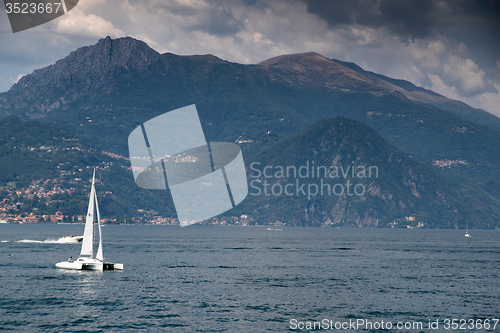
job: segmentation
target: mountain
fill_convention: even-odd
[[[254,65],[244,65],[225,61],[211,55],[180,56],[169,53],[159,54],[144,43],[129,37],[116,39],[106,37],[94,45],[78,49],[54,64],[25,76],[7,92],[0,94],[0,116],[14,115],[26,120],[35,119],[58,127],[80,138],[88,138],[102,150],[127,156],[127,138],[132,130],[149,119],[174,109],[196,103],[207,141],[240,142],[244,156],[254,156],[276,144],[299,133],[323,118],[344,117],[367,125],[373,129],[392,146],[436,172],[440,176],[497,198],[500,198],[500,121],[497,117],[404,81],[365,71],[354,64],[327,58],[316,53],[306,53],[279,56]]]
[[[243,220],[251,219],[249,223],[296,226],[393,227],[457,228],[469,223],[470,227],[491,229],[498,227],[500,202],[484,191],[444,177],[432,168],[416,161],[394,147],[368,126],[346,118],[338,117],[332,119],[322,119],[296,134],[278,140],[255,155],[245,157],[249,186],[249,196],[239,205],[218,218],[234,222],[241,220],[233,216],[246,216]],[[52,125],[33,121],[23,121],[13,116],[0,119],[0,162],[3,167],[0,171],[0,198],[7,213],[24,216],[52,215],[59,211],[66,217],[82,216],[86,209],[93,167],[97,170],[97,186],[102,216],[109,219],[144,221],[159,218],[177,218],[169,190],[145,190],[137,187],[130,172],[129,162],[126,158],[99,150],[91,141],[77,137]]]
[[[250,188],[249,197],[237,208],[260,221],[299,226],[324,226],[377,227],[381,226],[451,228],[474,222],[478,228],[491,228],[496,226],[500,213],[500,202],[481,190],[475,189],[442,176],[431,168],[416,161],[394,147],[368,126],[342,117],[331,119],[322,119],[299,133],[280,141],[247,160]]]
[[[406,153],[430,165],[443,160],[463,160],[458,176],[486,183],[499,178],[498,170],[494,166],[500,164],[500,119],[488,113],[446,98],[407,82],[364,71],[356,65],[326,58],[316,53],[286,55],[270,59],[255,65],[243,65],[227,62],[210,55],[198,56],[179,56],[169,53],[159,54],[144,43],[131,38],[112,39],[108,37],[91,46],[79,49],[54,64],[24,77],[7,92],[0,94],[0,115],[16,115],[26,119],[38,119],[49,122],[94,140],[104,149],[125,155],[127,151],[127,136],[137,125],[164,112],[193,103],[197,105],[207,139],[211,141],[234,141],[241,137],[254,142],[243,149],[257,150],[271,139],[268,134],[285,135],[296,133],[316,121],[326,117],[342,116],[362,122],[372,127],[392,144]]]
[[[449,162],[458,167],[451,169],[444,168],[444,172],[452,173],[458,178],[481,184],[493,183],[498,193],[499,162],[500,147],[499,119],[484,111],[474,109],[424,89],[416,87],[409,82],[391,79],[380,75],[364,71],[352,64],[331,60],[314,53],[281,56],[259,63],[273,72],[272,83],[266,86],[268,91],[272,91],[275,98],[279,98],[287,105],[296,109],[309,117],[305,125],[326,117],[342,116],[364,123],[373,128],[394,146],[406,153],[429,165],[442,165]],[[458,105],[455,112],[447,110],[443,105]]]
[[[386,76],[364,70],[355,64],[334,59],[329,59],[317,53],[311,52],[310,53],[286,55],[276,57],[259,63],[259,65],[281,70],[286,74],[288,84],[293,86],[295,84],[313,86],[320,88],[328,87],[333,90],[339,89],[343,92],[360,91],[367,92],[375,96],[399,94],[412,101],[425,106],[436,107],[446,110],[465,120],[488,127],[496,131],[500,131],[500,119],[493,115],[483,110],[473,108],[460,101],[453,100],[426,89],[416,86],[410,82],[403,80],[390,78]]]
[[[500,125],[499,118],[483,110],[479,109],[473,108],[462,102],[448,98],[429,90],[416,86],[412,83],[404,80],[390,78],[386,76],[368,71],[365,71],[360,67],[353,63],[332,59],[332,61],[351,69],[372,80],[384,86],[388,89],[399,92],[409,99],[420,103],[438,107],[451,112],[462,119],[490,128],[496,131],[500,131]]]
[[[8,110],[22,110],[25,118],[33,119],[44,118],[52,111],[66,109],[68,104],[85,97],[102,92],[106,94],[112,91],[116,85],[111,82],[119,70],[145,71],[149,66],[159,60],[159,55],[142,42],[127,38],[112,42],[110,37],[99,41],[97,45],[80,49],[54,64],[42,69],[35,70],[32,74],[26,76],[11,88],[7,96],[12,98],[2,99],[9,102],[1,104]],[[124,53],[119,50],[126,50]]]

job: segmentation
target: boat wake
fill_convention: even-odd
[[[47,239],[43,241],[26,239],[25,239],[17,241],[20,243],[29,243],[48,244],[72,244],[68,242],[67,241],[61,240]],[[73,244],[77,244],[75,243],[77,242],[73,243]]]

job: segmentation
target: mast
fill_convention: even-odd
[[[86,221],[80,256],[86,256],[93,257],[93,229],[94,213],[95,191],[94,183],[95,181],[95,168],[93,174],[91,190],[89,200],[88,210],[87,212]]]
[[[99,237],[99,242],[96,259],[100,260],[100,261],[104,262],[103,252],[102,247],[102,239],[101,226],[101,222],[99,208],[98,204],[97,197],[95,190],[94,191],[95,203],[96,207],[95,207],[97,214],[97,218]]]

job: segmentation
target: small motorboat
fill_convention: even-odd
[[[58,243],[61,243],[72,244],[81,242],[83,240],[83,236],[77,236],[72,235],[68,236],[62,237],[57,240]]]

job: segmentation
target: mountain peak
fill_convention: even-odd
[[[328,226],[373,227],[384,225],[408,215],[422,216],[432,209],[446,209],[447,204],[456,204],[460,199],[451,192],[445,183],[435,171],[413,160],[392,145],[371,128],[362,123],[342,117],[322,119],[296,134],[285,138],[262,150],[254,158],[256,162],[257,170],[287,170],[281,175],[272,177],[273,172],[268,173],[269,177],[263,173],[256,172],[256,168],[251,168],[253,173],[251,177],[260,179],[251,183],[253,195],[242,205],[255,216],[261,216],[270,221],[276,220],[285,221],[290,225],[303,226]],[[298,188],[302,183],[305,188],[318,188],[314,196],[301,196],[298,191],[291,196],[276,194],[272,196],[255,191],[264,183],[268,184],[267,188]],[[350,195],[340,191],[333,195],[327,191],[335,186],[340,189],[349,180],[354,185],[364,189],[363,194]],[[287,171],[301,168],[314,171],[297,175]],[[335,170],[348,170],[352,171],[337,174]],[[428,226],[436,222],[426,220]],[[272,205],[272,210],[268,209],[266,205]],[[353,170],[362,172],[355,174]]]
[[[107,37],[99,40],[98,43],[93,46],[81,48],[74,52],[74,53],[82,55],[92,55],[94,59],[97,57],[106,60],[106,64],[111,66],[138,67],[142,65],[149,65],[159,58],[159,53],[148,46],[145,42],[129,37],[112,39],[108,36]]]
[[[288,54],[275,57],[258,63],[258,65],[269,67],[284,67],[293,66],[293,64],[301,64],[303,65],[320,63],[325,62],[330,62],[331,60],[315,52],[308,52],[306,53],[302,53]]]
[[[322,55],[315,52],[309,52],[307,53],[301,53],[282,55],[258,63],[258,65],[270,68],[275,68],[288,71],[305,72],[320,72],[336,74],[347,73],[356,74],[355,71],[350,70],[350,69],[327,58]]]
[[[362,87],[373,86],[373,83],[363,75],[324,56],[315,52],[310,52],[306,53],[301,53],[278,56],[259,63],[258,65],[266,67],[269,69],[275,69],[288,72],[294,72],[302,76],[293,78],[302,81],[308,81],[312,84],[317,84],[326,85],[332,87]]]
[[[145,43],[139,40],[129,37],[112,39],[108,36],[105,38],[101,39],[94,45],[80,48],[73,52],[65,58],[56,62],[56,64],[47,68],[62,66],[74,73],[79,73],[83,71],[87,75],[89,71],[97,74],[105,70],[120,67],[127,69],[136,69],[150,65],[159,59],[160,55]]]
[[[27,118],[38,118],[45,117],[46,113],[72,102],[77,99],[97,91],[107,93],[115,87],[111,79],[116,71],[145,70],[150,70],[151,65],[160,62],[160,54],[143,42],[130,37],[111,39],[109,36],[100,40],[94,45],[79,48],[54,64],[44,68],[35,70],[31,75],[26,75],[7,92],[13,96],[22,95],[29,91],[28,97],[12,98],[10,108],[23,109]],[[41,100],[46,101],[42,103],[32,103]]]
[[[96,44],[78,49],[54,64],[25,76],[7,92],[0,94],[0,115],[17,114],[30,119],[46,118],[49,112],[71,108],[90,108],[89,99],[98,99],[110,95],[114,100],[135,95],[129,93],[140,87],[145,91],[162,91],[143,105],[155,106],[151,109],[156,111],[159,100],[166,101],[172,96],[182,96],[186,103],[192,103],[195,95],[201,102],[213,98],[209,93],[216,82],[227,94],[228,90],[246,98],[248,91],[257,92],[274,100],[278,92],[307,92],[306,96],[324,96],[318,99],[340,97],[348,99],[355,94],[362,94],[367,98],[389,96],[405,103],[410,100],[418,104],[424,104],[448,110],[462,118],[499,130],[500,120],[484,111],[475,110],[462,103],[451,100],[402,80],[397,80],[364,70],[354,64],[328,58],[316,52],[312,52],[283,55],[263,61],[256,65],[242,65],[225,61],[212,55],[179,56],[171,53],[160,54],[142,41],[129,37],[113,39],[108,36],[99,40]],[[169,107],[173,104],[169,101],[165,105]]]
[[[59,82],[61,84],[68,80],[85,81],[98,79],[98,81],[105,77],[109,71],[118,68],[123,68],[127,70],[142,68],[146,67],[156,62],[160,57],[159,53],[152,49],[145,43],[130,37],[125,37],[116,39],[112,39],[108,36],[99,40],[96,44],[80,48],[70,54],[66,57],[47,67],[40,69],[34,71],[32,75],[28,75],[24,77],[15,85],[11,89],[15,90],[25,88],[33,85],[40,86],[44,86],[49,83]]]

